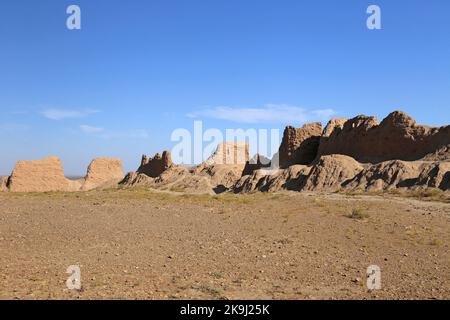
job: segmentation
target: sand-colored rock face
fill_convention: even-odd
[[[92,161],[88,168],[84,183],[83,182],[82,190],[91,190],[97,188],[101,186],[112,185],[116,184],[123,179],[123,167],[121,159],[101,158],[97,158]]]
[[[444,190],[450,190],[450,162],[437,162],[428,164],[422,168],[416,184],[417,186],[421,186],[437,188]]]
[[[205,164],[210,165],[244,165],[250,159],[249,152],[249,144],[242,142],[225,142],[220,144],[219,144],[216,150],[205,162]]]
[[[177,180],[169,186],[167,186],[168,190],[176,192],[195,194],[208,194],[213,195],[215,194],[214,190],[214,186],[211,185],[211,181],[206,176],[194,175],[188,175],[181,179]]]
[[[154,178],[157,177],[172,166],[173,164],[170,152],[165,150],[162,154],[162,156],[158,153],[152,158],[150,158],[145,155],[144,154],[141,161],[141,165],[138,169],[137,172]]]
[[[319,123],[309,123],[300,128],[295,128],[291,126],[286,127],[279,150],[279,165],[281,168],[285,168],[295,164],[310,164],[316,157],[321,135],[322,135],[322,125]]]
[[[129,173],[121,183],[122,185],[130,187],[135,186],[144,186],[153,188],[179,192],[206,194],[213,194],[225,192],[231,188],[240,177],[243,167],[242,165],[207,165],[203,164],[191,169],[185,167],[177,166],[173,166],[162,173],[159,177],[151,178],[144,174],[134,173]]]
[[[142,164],[136,173],[128,173],[120,184],[126,186],[144,186],[180,192],[213,194],[223,192],[231,188],[240,177],[243,170],[245,162],[249,159],[249,147],[247,143],[222,143],[217,148],[215,152],[203,163],[197,166],[190,168],[176,165],[169,161],[163,161],[164,157],[170,159],[170,153],[163,153],[162,157],[157,156],[152,159],[143,158]]]
[[[272,174],[266,181],[266,185],[262,189],[261,191],[274,192],[285,190],[300,191],[311,169],[310,167],[303,165],[293,165],[288,168],[283,170],[279,170],[276,174]]]
[[[283,190],[287,190],[300,191],[302,185],[309,172],[310,168],[304,165],[293,165],[286,169],[260,169],[255,171],[250,175],[243,176],[235,184],[232,189],[234,193],[247,193],[256,191],[267,192],[275,192]]]
[[[373,165],[362,171],[346,184],[346,189],[357,190],[376,191],[387,190],[395,188],[401,188],[412,187],[416,182],[420,172],[421,162],[409,162],[398,160],[392,160]]]
[[[206,177],[210,180],[210,184],[214,187],[220,187],[224,189],[228,189],[233,186],[236,181],[240,179],[243,169],[244,165],[222,165],[218,164],[212,165],[208,165],[205,163],[195,168],[192,172],[192,174]]]
[[[340,155],[322,156],[317,164],[312,167],[311,172],[301,189],[303,191],[336,191],[340,189],[370,191],[378,191],[389,190],[399,188],[428,188],[426,187],[438,188],[444,191],[450,189],[450,162],[436,162],[432,163],[424,161],[412,161],[412,162],[397,160],[388,161],[377,164],[363,166],[352,158]]]
[[[437,150],[433,152],[426,155],[423,159],[423,160],[428,161],[450,161],[450,145],[446,145],[446,146],[441,147]]]
[[[340,189],[372,191],[376,190],[428,188],[450,189],[450,126],[437,128],[418,125],[413,119],[401,112],[393,112],[379,124],[375,117],[360,116],[350,119],[332,119],[323,131],[320,123],[307,124],[300,128],[286,127],[278,153],[270,160],[258,154],[249,162],[249,145],[245,143],[221,143],[205,163],[189,168],[172,164],[171,154],[167,151],[150,158],[144,155],[137,171],[128,174],[120,183],[125,186],[144,186],[166,190],[181,192],[214,194],[228,191],[237,193],[258,191],[267,192],[274,192],[282,190],[333,192]],[[100,158],[93,161],[89,167],[85,179],[74,181],[65,178],[61,162],[57,157],[50,157],[42,160],[18,162],[10,177],[4,177],[0,182],[0,191],[27,192],[62,191],[73,191],[88,190],[116,185],[123,175],[121,161],[117,159]]]
[[[61,160],[56,157],[49,157],[42,160],[22,161],[18,161],[10,177],[9,187],[9,191],[14,192],[37,192],[60,191],[71,191],[71,181],[65,178]]]
[[[8,191],[7,185],[9,177],[7,176],[3,177],[0,177],[0,192]]]
[[[445,191],[450,191],[450,171],[448,171],[445,175],[443,181],[442,179],[442,183],[440,185],[440,189],[441,189]]]
[[[235,142],[228,142],[219,144],[215,152],[203,163],[189,170],[189,174],[183,174],[183,177],[171,186],[176,190],[194,193],[207,193],[212,194],[225,192],[232,188],[240,178],[246,162],[249,160],[249,146],[247,143]]]
[[[313,166],[309,175],[306,180],[302,190],[315,191],[335,191],[341,188],[342,183],[350,179],[363,170],[363,167],[351,157],[339,155],[322,156],[317,163]]]
[[[334,154],[341,154],[350,156],[361,162],[377,163],[389,160],[400,160],[411,161],[418,160],[442,147],[450,144],[450,126],[445,127],[435,128],[419,125],[410,117],[402,112],[397,111],[392,113],[379,124],[374,117],[359,116],[349,120],[343,125],[342,129],[338,128],[334,130],[326,139],[322,138],[320,144],[318,152],[318,156]]]
[[[271,167],[271,160],[266,157],[259,154],[256,154],[251,160],[247,161],[242,172],[242,176],[251,175],[254,171],[262,169]]]
[[[151,184],[154,183],[155,178],[150,177],[144,174],[140,174],[137,172],[130,172],[125,175],[124,179],[120,182],[119,183],[120,185],[130,187],[139,185],[142,186],[146,186]]]
[[[138,173],[128,174],[125,185],[147,185],[157,188],[175,189],[179,191],[186,190],[204,193],[232,191],[236,193],[257,191],[274,192],[282,190],[335,192],[339,189],[377,191],[398,188],[424,188],[431,187],[446,190],[450,189],[450,136],[449,127],[433,128],[417,125],[413,119],[401,112],[393,112],[379,124],[375,117],[359,116],[352,119],[332,119],[322,131],[320,123],[307,124],[300,128],[286,127],[278,153],[271,160],[257,155],[243,166],[224,164],[216,164],[231,159],[236,162],[237,144],[222,144],[205,163],[190,169],[173,166],[165,170],[152,180]],[[247,158],[247,145],[240,147]],[[281,164],[281,169],[275,166],[273,162]],[[396,158],[393,160],[379,161],[387,158]],[[149,160],[143,159],[144,166]]]

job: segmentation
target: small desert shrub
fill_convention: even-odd
[[[448,193],[445,192],[437,188],[425,188],[427,189],[423,189],[413,190],[404,194],[408,196],[409,197],[416,198],[420,200],[436,201],[445,202],[449,202],[450,198],[448,197]]]
[[[433,239],[430,243],[430,245],[435,246],[440,246],[442,245],[442,241],[438,239]]]
[[[168,189],[173,192],[181,193],[185,192],[185,189],[181,187],[175,186],[173,186]]]
[[[212,296],[216,298],[220,298],[221,296],[221,291],[219,288],[215,288],[207,285],[201,285],[200,288],[201,291]]]
[[[344,190],[338,190],[338,192],[336,193],[342,194],[348,196],[383,196],[385,192],[381,190],[374,190],[370,191],[360,190],[350,190],[352,191]]]
[[[251,204],[253,202],[252,199],[248,198],[249,197],[245,197],[241,199],[241,203],[244,204]]]
[[[369,217],[368,213],[364,212],[364,210],[360,208],[353,208],[351,213],[348,215],[346,216],[352,219],[356,219],[361,220]]]
[[[421,191],[418,195],[419,197],[428,198],[432,198],[441,196],[442,193],[443,192],[438,189],[431,188],[427,188],[427,189]]]
[[[387,190],[387,193],[391,195],[401,195],[401,191],[399,189],[393,188],[395,189],[391,189]]]
[[[219,272],[211,272],[210,274],[213,278],[218,279],[224,278],[223,277],[223,275]]]
[[[380,196],[387,195],[397,197],[414,198],[419,200],[428,201],[436,201],[441,202],[450,203],[450,197],[448,192],[445,192],[437,188],[428,187],[424,189],[395,189],[395,188],[382,191],[342,191],[338,192],[347,196]]]

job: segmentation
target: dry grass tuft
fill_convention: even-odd
[[[365,219],[369,217],[369,214],[365,212],[364,211],[363,209],[359,208],[353,208],[351,213],[346,216],[349,218],[354,219],[361,220]]]

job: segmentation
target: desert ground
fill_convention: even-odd
[[[410,198],[387,193],[380,194],[284,192],[272,194],[259,193],[240,195],[224,194],[216,196],[177,194],[141,188],[70,193],[0,193],[0,299],[450,299],[450,197],[447,192],[436,198],[432,193]],[[371,264],[381,267],[382,289],[369,291],[366,286],[366,270]],[[66,268],[71,265],[80,265],[82,290],[68,290]]]

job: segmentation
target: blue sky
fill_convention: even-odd
[[[0,12],[0,168],[0,174],[8,174],[18,159],[40,159],[50,154],[62,157],[67,175],[83,174],[92,158],[102,156],[118,157],[124,160],[126,172],[137,168],[142,153],[151,154],[173,147],[170,136],[175,128],[193,129],[193,119],[202,119],[204,128],[283,128],[288,124],[299,126],[306,121],[325,121],[329,116],[350,117],[360,114],[375,115],[380,119],[395,109],[404,110],[422,123],[433,125],[450,124],[450,2],[446,0],[345,0],[291,0],[190,0],[89,0],[2,1]],[[82,14],[82,29],[71,31],[66,28],[66,8],[71,4],[79,4]],[[371,4],[380,5],[382,12],[382,30],[368,30],[366,9]]]

